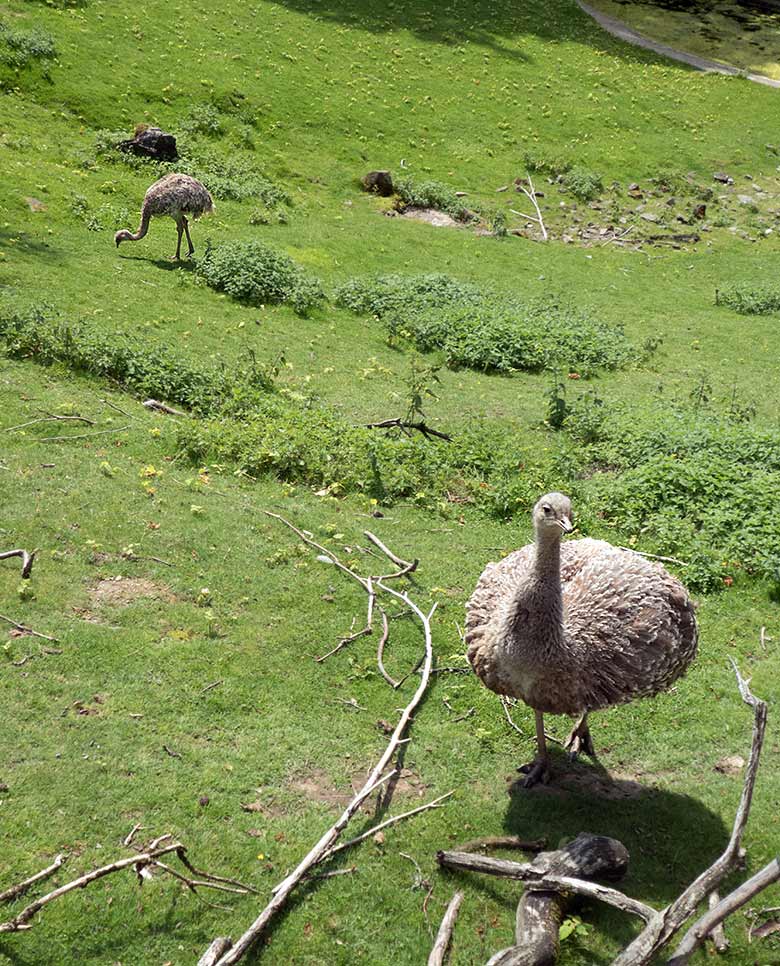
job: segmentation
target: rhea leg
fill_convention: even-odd
[[[589,712],[583,712],[576,720],[571,732],[565,742],[564,747],[569,754],[570,759],[575,760],[581,752],[595,759],[595,751],[590,733],[587,718]]]
[[[188,243],[188,257],[192,256],[195,250],[194,246],[192,242],[189,230],[188,219],[185,217],[183,220],[184,226],[184,230],[186,234],[186,238]]]
[[[534,761],[518,769],[525,773],[526,777],[523,783],[524,787],[529,788],[540,782],[545,784],[549,777],[549,760],[546,743],[543,713],[535,710],[535,716],[537,751]]]
[[[182,236],[184,229],[184,222],[182,218],[176,221],[177,227],[177,246],[175,256],[172,257],[171,261],[180,261],[180,253]]]

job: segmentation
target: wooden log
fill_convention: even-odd
[[[552,966],[557,960],[559,952],[559,928],[573,896],[554,891],[533,891],[525,890],[517,907],[515,945],[501,951],[490,959],[488,966]],[[629,853],[618,840],[582,832],[578,837],[557,851],[540,853],[530,866],[542,876],[568,876],[584,879],[600,878],[616,881],[623,877],[628,869]]]

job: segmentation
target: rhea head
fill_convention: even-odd
[[[118,247],[122,241],[132,240],[132,233],[127,229],[121,229],[115,233],[114,240],[117,247]]]
[[[558,492],[552,492],[541,497],[533,509],[532,518],[537,536],[555,536],[559,539],[562,533],[569,533],[573,531],[571,503],[568,497]]]

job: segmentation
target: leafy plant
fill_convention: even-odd
[[[395,184],[396,193],[403,207],[430,208],[445,212],[458,221],[467,221],[471,219],[472,215],[453,190],[448,186],[440,182],[434,181],[416,182],[408,177],[398,180]]]
[[[726,305],[740,314],[747,315],[768,314],[780,311],[780,289],[769,285],[745,283],[741,284],[734,284],[718,290],[716,298],[717,304]]]
[[[287,256],[259,242],[230,242],[214,248],[209,245],[203,258],[196,264],[196,272],[211,287],[219,291],[223,291],[240,301],[255,305],[284,302],[291,304],[297,313],[304,315],[323,301],[324,293],[318,280],[308,276]]]
[[[604,187],[600,176],[582,167],[578,166],[569,170],[560,177],[560,185],[583,203],[594,200],[603,192]]]

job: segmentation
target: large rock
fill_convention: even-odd
[[[150,158],[161,161],[176,161],[178,157],[176,138],[156,127],[149,127],[137,131],[134,138],[121,142],[117,146],[118,150],[141,157]]]
[[[390,196],[394,193],[394,189],[391,172],[383,170],[368,172],[362,179],[362,185],[364,190],[370,192],[386,197]]]

